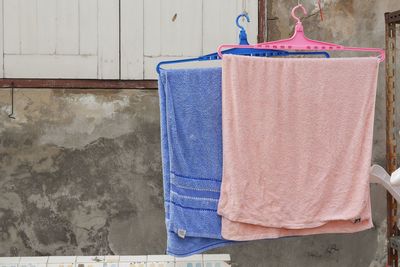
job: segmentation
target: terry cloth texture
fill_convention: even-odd
[[[223,147],[223,179],[218,211],[222,218],[222,237],[233,240],[244,240],[306,234],[355,232],[372,227],[369,191],[369,171],[371,159],[374,110],[378,69],[379,64],[377,58],[342,58],[330,59],[308,58],[262,58],[225,55],[223,59],[222,109]]]
[[[159,88],[161,115],[161,135],[164,191],[166,222],[168,234],[167,253],[176,256],[186,256],[204,251],[208,249],[223,246],[231,242],[221,238],[221,218],[217,213],[218,203],[220,192],[222,172],[221,93],[221,68],[204,68],[197,69],[161,70],[159,81]]]

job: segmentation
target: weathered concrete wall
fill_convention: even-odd
[[[115,90],[101,91],[67,90],[39,90],[25,89],[16,91],[16,120],[10,120],[6,113],[9,108],[9,91],[0,90],[0,256],[27,255],[147,254],[164,253],[165,238],[162,197],[158,100],[156,91],[141,91]],[[361,233],[345,235],[327,235],[257,241],[213,251],[232,254],[234,266],[371,266],[384,266],[385,256],[385,195],[383,189],[373,186],[372,191],[373,213],[375,228]],[[384,47],[384,30],[383,15],[385,11],[400,9],[400,0],[369,1],[359,0],[325,1],[325,21],[321,22],[316,14],[304,20],[308,37],[351,45]],[[291,36],[293,24],[289,17],[290,8],[298,1],[270,0],[268,28],[270,40]],[[375,130],[374,162],[384,164],[384,112],[385,106],[382,67],[377,102]],[[313,0],[302,1],[310,11],[314,8]]]
[[[0,255],[27,255],[54,254],[58,255],[128,253],[163,253],[164,242],[163,211],[160,153],[158,99],[155,91],[99,91],[87,93],[71,90],[64,92],[57,90],[27,90],[16,90],[15,98],[17,105],[16,120],[10,120],[6,115],[9,93],[3,90],[0,95],[1,114],[0,125]]]

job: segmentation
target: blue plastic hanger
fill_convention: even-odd
[[[299,55],[322,55],[326,57],[326,58],[330,58],[329,53],[323,51],[313,52],[289,52],[281,50],[262,49],[242,48],[235,48],[222,51],[222,54],[230,54],[251,56],[268,57],[280,56]],[[198,57],[192,58],[173,60],[166,61],[162,61],[158,63],[156,69],[159,75],[161,67],[163,65],[179,63],[198,61],[205,61],[220,60],[218,53],[213,53]],[[249,45],[247,38],[247,34],[245,29],[239,22],[240,18],[243,17],[250,23],[250,19],[247,13],[241,13],[236,19],[236,26],[240,29],[239,38],[239,45]]]

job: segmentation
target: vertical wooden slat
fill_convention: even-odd
[[[79,55],[96,55],[97,53],[97,9],[97,0],[79,0]]]
[[[161,3],[161,54],[167,56],[178,56],[182,55],[182,48],[180,40],[182,33],[180,30],[180,25],[182,22],[182,17],[181,0],[162,0]]]
[[[143,39],[144,0],[121,0],[121,22],[120,26],[121,30],[121,60],[120,64],[121,72],[121,79],[143,79],[144,72],[143,57],[144,52]]]
[[[165,56],[193,56],[200,55],[202,51],[202,0],[169,0],[167,1],[161,1],[161,54]]]
[[[57,1],[57,40],[56,53],[59,54],[75,55],[79,54],[79,9],[78,0],[54,0]]]
[[[203,0],[203,52],[204,54],[215,52],[218,46],[222,43],[238,43],[237,28],[235,24],[235,20],[237,15],[239,14],[237,1],[227,0]]]
[[[180,34],[181,51],[183,56],[201,56],[202,52],[202,0],[180,0],[181,10],[176,19],[179,20],[180,31],[181,35]]]
[[[37,0],[37,25],[38,53],[41,54],[55,54],[56,48],[56,27],[57,29],[56,22],[57,6],[55,0]]]
[[[4,0],[4,54],[20,54],[20,7],[19,9],[20,4],[20,0]]]
[[[396,148],[396,141],[394,129],[395,115],[395,76],[396,54],[396,24],[386,22],[386,66],[386,152],[387,172],[390,174],[397,169]],[[397,221],[397,203],[388,191],[387,196],[387,238],[389,239],[394,236],[398,236]],[[398,253],[395,249],[391,247],[388,241],[388,266],[398,266]],[[384,14],[387,21],[388,14]]]
[[[236,0],[237,4],[236,5],[232,3],[232,0],[221,0],[221,6],[219,10],[219,23],[220,27],[219,29],[220,33],[219,33],[221,37],[220,42],[227,43],[238,43],[238,28],[236,27],[235,20],[237,16],[241,11],[241,0]],[[221,44],[219,43],[215,45],[215,49]]]
[[[221,2],[218,0],[217,1],[213,0],[203,0],[203,46],[202,44],[203,50],[203,54],[212,53],[216,51],[215,48],[218,43],[221,42],[220,29],[219,20],[220,16]]]
[[[119,74],[119,0],[98,0],[98,79],[117,79],[120,77]]]
[[[33,54],[37,53],[38,47],[37,22],[37,0],[20,0],[20,27],[21,49],[21,54]]]
[[[144,56],[161,56],[161,0],[145,0],[144,3]]]

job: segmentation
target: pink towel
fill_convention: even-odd
[[[223,177],[218,213],[223,216],[222,234],[225,239],[240,240],[309,234],[355,232],[372,227],[369,193],[369,170],[371,159],[374,111],[377,77],[379,64],[377,58],[344,58],[330,59],[308,58],[261,58],[224,55],[223,62],[222,106],[223,110]]]

